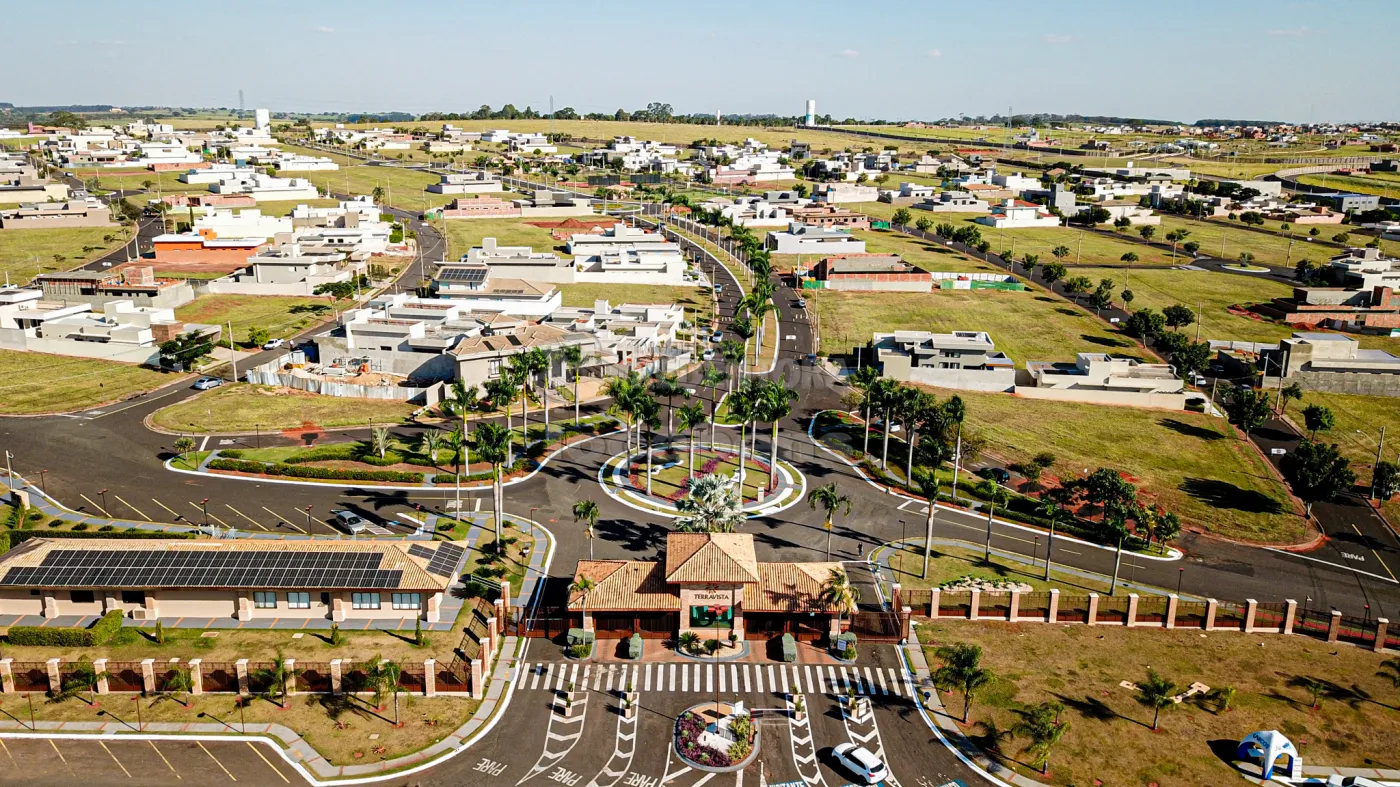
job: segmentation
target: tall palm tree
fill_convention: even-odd
[[[605,393],[614,400],[614,409],[625,418],[628,424],[627,437],[627,448],[629,452],[632,448],[632,428],[635,423],[635,414],[637,402],[641,396],[646,395],[644,383],[634,369],[627,376],[613,378],[608,381],[604,389]]]
[[[634,413],[638,421],[638,428],[646,427],[646,439],[645,451],[646,459],[646,492],[649,497],[652,492],[652,478],[653,454],[652,449],[653,431],[659,424],[660,403],[648,393],[644,391],[636,400]]]
[[[961,446],[961,438],[962,428],[966,415],[966,408],[962,399],[955,394],[942,404],[942,417],[945,424],[956,427],[956,440],[953,456],[954,468],[953,481],[951,491],[952,499],[956,502],[958,495],[957,485],[962,453]]]
[[[421,435],[419,441],[419,450],[427,456],[434,469],[438,469],[437,454],[444,444],[444,433],[440,430],[435,428],[424,431]]]
[[[1159,719],[1161,710],[1174,708],[1176,704],[1174,698],[1178,687],[1171,681],[1161,676],[1154,670],[1149,667],[1146,680],[1138,684],[1138,694],[1137,698],[1140,703],[1155,710],[1152,725],[1152,731],[1158,730]]]
[[[590,560],[593,558],[593,546],[594,532],[600,513],[597,503],[589,498],[576,501],[573,505],[572,510],[575,523],[585,522],[585,535],[588,540]]]
[[[824,606],[836,608],[837,614],[837,632],[840,633],[840,626],[843,616],[847,612],[854,613],[861,597],[859,588],[850,583],[848,575],[843,568],[838,567],[830,569],[827,579],[822,584],[819,598]]]
[[[486,423],[477,428],[471,445],[478,458],[491,464],[493,485],[493,504],[496,536],[499,541],[503,533],[502,510],[503,506],[502,483],[502,466],[509,458],[511,437],[509,430],[497,423]]]
[[[680,383],[678,375],[671,373],[655,376],[650,386],[650,392],[655,396],[666,399],[668,412],[667,423],[667,440],[674,440],[674,410],[673,399],[678,396],[683,400],[689,398],[689,389]]]
[[[575,429],[579,425],[580,417],[579,388],[579,377],[584,358],[582,347],[578,345],[568,345],[562,351],[562,357],[565,364],[572,373],[573,378],[574,418]]]
[[[695,440],[694,430],[703,426],[707,419],[703,406],[698,403],[682,405],[678,412],[681,430],[686,432],[688,436],[688,466],[687,479],[694,478]]]
[[[862,392],[862,413],[864,421],[862,455],[868,455],[869,425],[873,398],[872,394],[876,383],[882,378],[879,370],[872,366],[861,366],[850,377],[850,385]]]
[[[746,437],[749,424],[754,420],[759,396],[759,381],[747,378],[740,387],[728,396],[726,403],[729,416],[738,420],[740,428],[739,451],[739,462],[737,474],[739,500],[742,505],[744,498],[744,484],[747,473]]]
[[[453,381],[448,387],[443,399],[438,405],[445,415],[460,419],[464,440],[470,440],[468,421],[469,414],[477,410],[480,403],[480,398],[477,387],[473,385],[468,385],[463,381],[459,379]]]
[[[874,396],[876,406],[882,411],[883,427],[883,439],[881,463],[881,469],[887,469],[888,448],[893,414],[900,406],[904,386],[891,378],[883,378],[874,385]]]
[[[569,585],[568,589],[571,594],[580,594],[582,603],[581,610],[582,616],[586,616],[588,598],[591,593],[596,587],[595,581],[585,576],[581,576]]]
[[[743,354],[740,359],[739,370],[742,375],[747,371],[750,340],[756,335],[757,331],[753,321],[747,317],[739,317],[732,321],[730,326],[732,331],[743,340],[742,345]]]
[[[535,380],[540,371],[548,366],[548,359],[541,348],[535,347],[510,357],[508,361],[508,367],[516,385],[520,388],[522,409],[522,446],[527,451],[529,445],[528,422],[528,405]]]
[[[917,479],[922,494],[927,498],[928,506],[926,514],[926,536],[924,546],[923,565],[920,578],[927,578],[929,564],[931,556],[931,546],[933,538],[933,528],[939,489],[939,483],[937,477],[937,471],[941,461],[934,464],[932,470]]]
[[[778,462],[778,433],[781,421],[790,415],[793,402],[798,399],[798,393],[786,385],[784,380],[768,380],[762,384],[758,410],[761,420],[771,423],[770,474],[768,485],[770,490],[776,487]]]
[[[932,673],[934,684],[945,690],[957,689],[962,691],[964,696],[964,708],[962,722],[967,724],[970,713],[970,706],[977,691],[984,687],[994,679],[994,672],[981,666],[982,650],[980,646],[964,643],[957,643],[952,645],[940,647],[935,653],[945,664]]]
[[[738,375],[733,371],[737,368],[741,368],[746,356],[745,347],[742,343],[727,339],[721,342],[719,350],[720,357],[725,361],[727,373],[728,391],[732,392],[734,388],[734,382]]]
[[[941,413],[934,395],[911,388],[905,388],[900,410],[901,422],[904,427],[907,450],[905,477],[907,483],[913,483],[913,459],[915,447],[924,425],[938,425]]]
[[[824,528],[828,533],[826,548],[826,560],[830,561],[834,514],[841,509],[845,515],[850,515],[852,503],[850,496],[840,493],[837,483],[833,481],[812,490],[808,493],[807,500],[809,507],[813,510],[821,509],[824,514]]]
[[[707,365],[703,371],[701,377],[700,384],[710,388],[711,392],[710,433],[710,443],[712,447],[715,445],[716,415],[718,403],[717,386],[726,381],[728,376],[722,371],[711,365]]]
[[[506,429],[512,437],[507,443],[507,455],[506,464],[513,464],[513,426],[511,408],[519,389],[516,381],[510,373],[503,371],[498,377],[487,382],[485,388],[493,408],[504,412],[507,418]]]
[[[1049,521],[1049,532],[1047,540],[1047,548],[1044,581],[1048,582],[1050,578],[1054,536],[1056,525],[1067,520],[1068,512],[1060,503],[1059,495],[1049,492],[1042,494],[1039,513]]]

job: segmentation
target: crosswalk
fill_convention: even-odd
[[[516,665],[514,678],[520,690],[562,691],[571,686],[576,690],[693,693],[794,693],[847,694],[853,688],[857,695],[916,697],[910,676],[893,668],[830,665],[657,663],[636,664],[556,662],[522,662]]]

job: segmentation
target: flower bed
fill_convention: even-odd
[[[423,473],[396,471],[343,469],[300,465],[280,464],[269,464],[255,461],[226,459],[213,459],[208,464],[208,469],[223,471],[309,479],[360,481],[421,484],[423,480]]]
[[[698,715],[690,711],[686,711],[679,718],[677,724],[677,748],[682,757],[699,764],[714,767],[728,767],[733,764],[727,752],[722,752],[699,743],[700,734],[705,730],[705,723]]]

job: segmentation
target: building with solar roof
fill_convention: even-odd
[[[0,618],[57,618],[99,616],[118,609],[131,619],[145,621],[187,618],[245,622],[257,619],[275,619],[273,625],[298,627],[314,619],[371,626],[377,621],[439,621],[445,592],[458,575],[467,552],[460,546],[444,542],[292,540],[284,541],[177,539],[48,539],[39,537],[28,540],[0,557]]]

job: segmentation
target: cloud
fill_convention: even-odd
[[[1074,40],[1072,35],[1066,34],[1047,34],[1043,37],[1045,41],[1053,45],[1063,45],[1071,43]]]
[[[315,27],[315,31],[319,33],[329,35],[334,33],[335,29],[332,27],[324,25]]]
[[[840,51],[836,56],[847,59],[853,59],[859,56],[858,50],[848,48]]]
[[[1274,37],[1289,37],[1300,38],[1308,35],[1311,31],[1306,26],[1290,29],[1272,29],[1268,31],[1268,35]]]
[[[928,50],[927,55],[931,57],[937,58],[942,56],[942,53],[940,49],[935,48]]]

